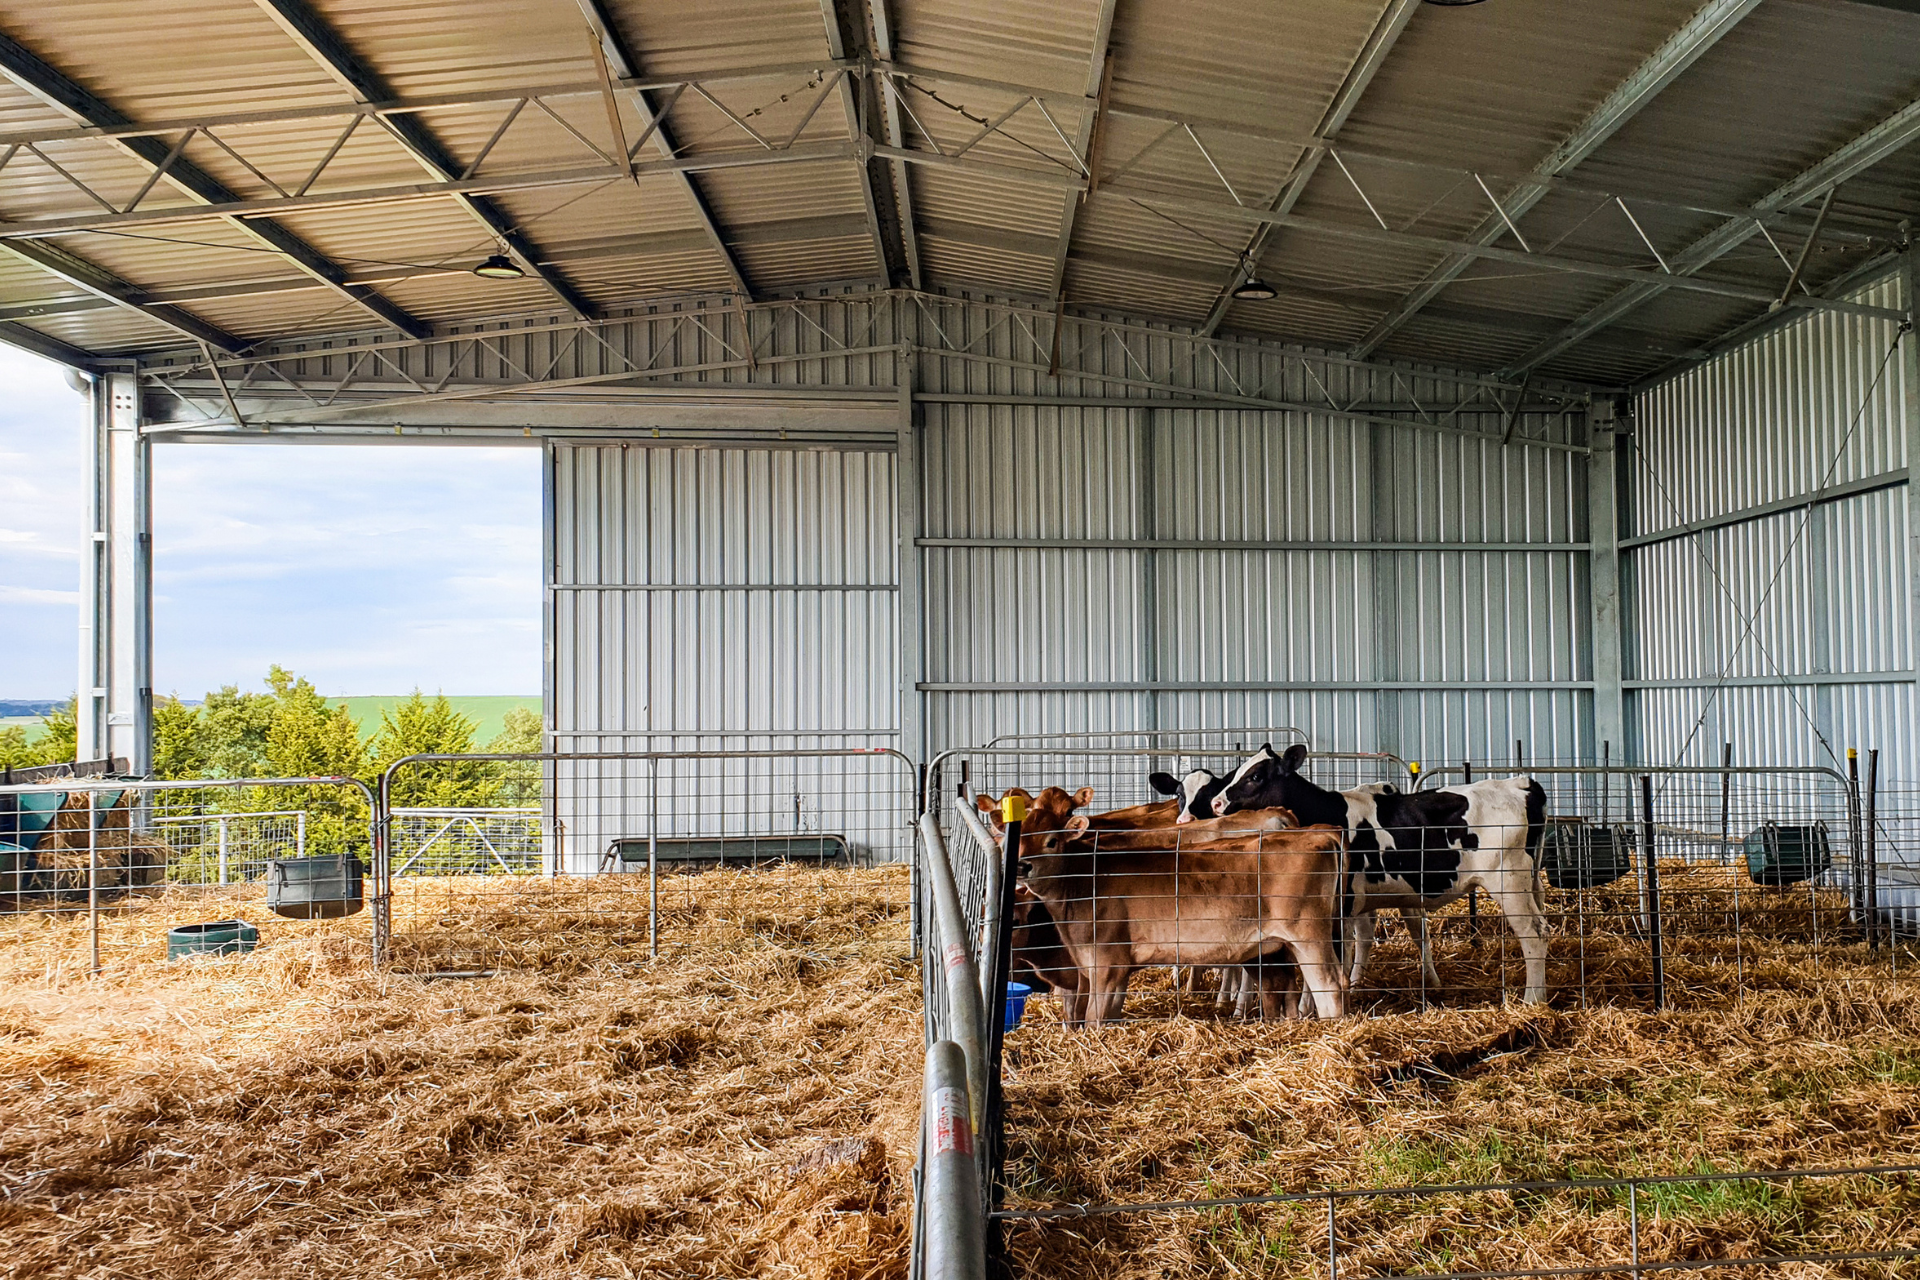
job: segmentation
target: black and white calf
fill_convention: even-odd
[[[1373,941],[1373,913],[1386,907],[1406,911],[1418,934],[1424,973],[1438,986],[1423,913],[1460,899],[1476,886],[1485,890],[1501,910],[1523,953],[1526,976],[1525,1001],[1545,999],[1547,942],[1535,863],[1545,824],[1545,794],[1539,784],[1521,776],[1409,794],[1372,786],[1340,792],[1323,789],[1298,773],[1309,752],[1297,743],[1281,756],[1269,744],[1240,767],[1213,803],[1216,814],[1276,806],[1292,809],[1302,825],[1326,824],[1345,827],[1355,860],[1353,880],[1354,953],[1351,980],[1357,983]]]
[[[1176,824],[1183,824],[1216,816],[1214,801],[1230,780],[1205,769],[1196,769],[1179,778],[1165,772],[1156,772],[1149,775],[1149,785],[1159,794],[1178,798]]]

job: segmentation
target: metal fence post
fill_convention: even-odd
[[[1858,752],[1857,747],[1849,746],[1846,751],[1848,787],[1849,880],[1848,890],[1855,916],[1864,933],[1869,929],[1868,918],[1872,905],[1865,899],[1866,875],[1865,871],[1861,825],[1861,800]]]
[[[1647,918],[1651,944],[1653,976],[1653,1004],[1656,1012],[1664,1008],[1664,962],[1659,880],[1651,776],[1643,774],[1641,778],[1645,855]]]
[[[89,789],[87,808],[89,829],[88,844],[89,856],[88,895],[91,962],[90,973],[97,974],[101,971],[99,921],[99,887],[98,883],[99,861],[98,834],[97,793]]]
[[[658,955],[658,925],[659,905],[658,882],[658,757],[649,755],[650,790],[649,795],[648,867],[649,911],[649,956],[656,959]]]
[[[224,885],[230,883],[229,864],[229,815],[222,814],[217,816],[217,837],[218,883]]]
[[[1881,924],[1877,880],[1878,861],[1877,852],[1877,781],[1879,748],[1869,750],[1865,799],[1865,834],[1867,933],[1870,950],[1878,951],[1881,939]]]
[[[303,808],[296,812],[296,856],[305,858],[307,849],[307,811]]]
[[[377,790],[372,798],[370,825],[372,872],[375,890],[372,923],[372,960],[375,965],[389,963],[392,952],[392,926],[391,903],[392,894],[390,848],[392,796],[391,781],[397,764],[382,772]]]
[[[988,966],[992,976],[983,993],[988,1069],[985,1143],[988,1157],[987,1210],[1000,1208],[1004,1195],[1005,1134],[1003,1076],[1003,1060],[1007,990],[1011,967],[1011,932],[1020,854],[1021,830],[1026,814],[1024,799],[1018,794],[1009,794],[1002,802],[1005,831],[997,917],[989,944],[992,948]],[[1004,1232],[996,1222],[987,1229],[986,1243],[994,1258],[1004,1258]]]

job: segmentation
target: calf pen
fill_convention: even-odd
[[[1035,1004],[995,1055],[990,970],[1008,864],[972,804],[973,793],[1093,784],[1092,813],[1150,799],[1148,771],[1232,767],[1258,739],[1153,741],[1143,734],[1122,747],[1052,739],[948,753],[934,762],[923,824],[929,1062],[916,1273],[978,1275],[974,1240],[1018,1274],[1527,1276],[1697,1270],[1756,1275],[1803,1263],[1812,1274],[1891,1275],[1920,1255],[1920,1197],[1898,1135],[1862,1115],[1920,1117],[1920,996],[1899,979],[1916,958],[1879,868],[1911,845],[1908,828],[1846,774],[1820,769],[1532,767],[1548,795],[1542,894],[1551,931],[1548,1006],[1518,1006],[1517,955],[1497,914],[1468,898],[1434,915],[1432,944],[1444,988],[1426,983],[1410,933],[1381,943],[1356,994],[1361,1018],[1334,1025],[1218,1022],[1212,998],[1165,980],[1134,985],[1127,1023],[1091,1035],[1067,1030],[1052,1002]],[[1416,772],[1387,758],[1314,758],[1306,768],[1332,785],[1404,778],[1432,788],[1472,778],[1472,766]],[[968,1113],[981,1127],[966,1178],[956,1175],[950,1114],[934,1110],[959,1061],[967,1067]]]

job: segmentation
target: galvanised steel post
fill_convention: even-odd
[[[1642,775],[1641,779],[1646,879],[1646,898],[1647,920],[1651,944],[1653,979],[1653,1004],[1656,1012],[1664,1008],[1664,961],[1659,878],[1655,841],[1655,829],[1651,775]]]
[[[1002,801],[1002,816],[1005,828],[997,917],[987,945],[992,947],[989,969],[992,976],[983,999],[987,1041],[987,1072],[986,1125],[983,1137],[986,1145],[987,1184],[984,1188],[988,1210],[999,1208],[1004,1191],[1005,1130],[1004,1119],[1003,1058],[1007,995],[1011,965],[1011,919],[1015,901],[1022,825],[1026,816],[1025,799],[1018,792],[1006,795]],[[988,1228],[988,1244],[996,1257],[1002,1256],[1002,1230],[996,1222]]]
[[[969,1064],[960,1045],[944,1039],[928,1047],[926,1058],[923,1101],[924,1192],[921,1200],[926,1280],[986,1280],[985,1221],[968,1091]]]
[[[931,812],[922,814],[920,822],[932,909],[932,932],[941,944],[940,964],[943,972],[948,1009],[950,1038],[959,1044],[966,1057],[968,1089],[976,1129],[982,1117],[979,1110],[986,1096],[986,1062],[983,1012],[978,970],[968,938],[968,932],[942,834]]]

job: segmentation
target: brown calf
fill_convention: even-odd
[[[1086,984],[1080,970],[1064,947],[1046,904],[1023,883],[1017,883],[1015,904],[1011,917],[1012,980],[1030,983],[1038,991],[1057,990],[1061,994],[1064,1021],[1070,1026],[1077,1026],[1084,1020]]]
[[[1348,989],[1334,946],[1338,882],[1343,854],[1342,833],[1335,827],[1265,832],[1169,848],[1094,852],[1089,839],[1077,831],[1049,832],[1024,845],[1025,882],[1046,905],[1065,946],[1084,976],[1088,995],[1087,1021],[1096,1028],[1121,1016],[1128,980],[1136,969],[1152,965],[1237,966],[1251,964],[1283,948],[1290,951],[1321,1018],[1344,1016]]]
[[[1068,826],[1074,810],[1089,803],[1094,795],[1092,787],[1083,787],[1071,793],[1057,786],[1047,786],[1036,796],[1022,788],[1009,788],[999,799],[983,794],[976,796],[975,805],[987,817],[993,835],[1003,835],[1002,802],[1006,796],[1020,796],[1025,802],[1027,815],[1022,824],[1022,833],[1038,833],[1063,829]]]

